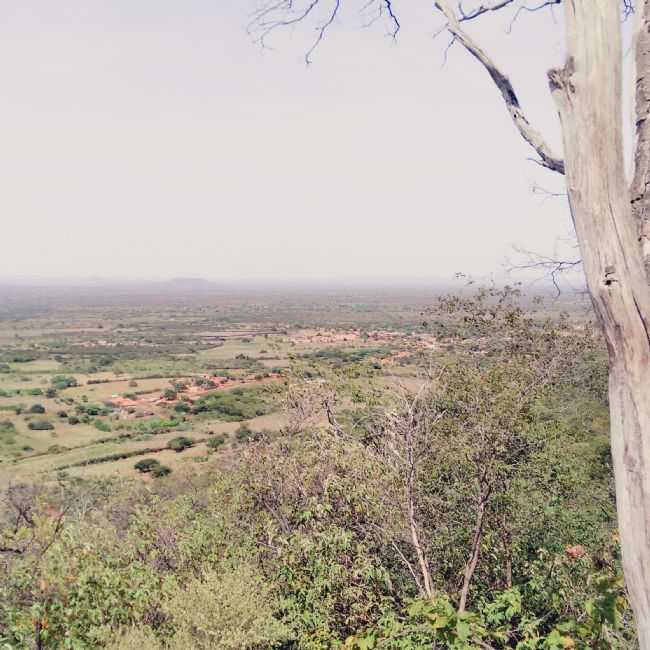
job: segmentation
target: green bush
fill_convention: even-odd
[[[75,425],[80,423],[80,419],[78,417],[74,416],[69,416],[68,419],[68,423],[71,425]]]
[[[255,440],[258,434],[251,429],[247,423],[243,423],[235,430],[235,437],[238,443],[245,443],[252,440]]]
[[[7,419],[2,419],[0,422],[0,433],[15,433],[16,429],[14,424],[11,420]]]
[[[160,462],[156,459],[152,458],[147,458],[139,461],[134,464],[134,469],[142,473],[146,473],[151,472],[156,468],[160,466]]]
[[[57,375],[51,378],[51,383],[53,387],[57,390],[65,390],[66,388],[79,386],[78,385],[77,379],[71,376]]]
[[[44,407],[40,404],[34,404],[29,408],[29,413],[38,414],[42,414],[46,411]]]
[[[104,432],[110,432],[111,428],[109,424],[102,420],[98,419],[94,420],[94,425],[99,431]]]
[[[151,469],[151,473],[154,477],[158,478],[166,476],[172,473],[172,469],[167,466],[160,464],[155,466]]]
[[[246,389],[237,389],[216,393],[206,396],[195,402],[191,411],[196,414],[206,412],[213,414],[225,421],[237,421],[248,420],[269,413],[270,407],[262,391],[258,388]]]
[[[36,420],[28,422],[28,428],[31,430],[38,430],[36,431],[45,430],[54,430],[54,425],[50,422],[46,420]]]
[[[179,453],[183,451],[188,448],[191,448],[194,444],[194,439],[184,436],[179,436],[169,441],[167,447]]]
[[[219,448],[225,444],[226,440],[226,436],[223,434],[219,434],[211,436],[208,440],[206,444],[208,448],[215,450]]]

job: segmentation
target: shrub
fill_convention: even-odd
[[[6,363],[0,363],[0,373],[7,373],[11,372],[11,370],[10,366]]]
[[[58,390],[63,390],[70,387],[74,387],[78,386],[78,382],[74,377],[61,375],[57,375],[51,378],[51,382],[54,388]]]
[[[68,416],[68,423],[71,425],[75,425],[80,423],[80,419],[78,417],[74,416],[70,416],[69,418]]]
[[[208,448],[215,450],[219,448],[225,444],[226,440],[226,436],[223,434],[219,434],[213,436],[209,438],[206,444]]]
[[[60,418],[64,419],[68,417],[68,415],[66,411],[64,410],[60,410],[58,411],[57,412],[57,416]]]
[[[188,448],[191,448],[194,444],[194,440],[188,437],[184,436],[179,436],[169,441],[167,447],[179,453],[183,451]]]
[[[105,422],[97,418],[94,422],[94,426],[100,431],[105,432],[109,432],[111,431],[111,427]]]
[[[12,421],[7,419],[2,419],[4,420],[0,420],[0,433],[14,433],[15,431],[15,426]]]
[[[15,354],[10,360],[15,363],[27,363],[36,360],[36,356],[32,354],[26,353]]]
[[[48,447],[47,452],[50,454],[54,454],[63,453],[61,452],[67,451],[68,448],[62,445],[56,444],[55,444]]]
[[[166,388],[163,393],[163,398],[167,400],[175,400],[177,397],[177,391],[171,388]]]
[[[243,444],[248,442],[260,440],[264,434],[261,432],[257,432],[251,429],[247,423],[242,423],[235,432],[235,437],[238,443]]]
[[[135,380],[131,380],[128,382],[128,386],[133,388],[138,386],[138,382]]]
[[[107,650],[161,650],[161,646],[152,629],[147,627],[132,627],[123,631],[112,640],[107,646]]]
[[[174,407],[174,411],[181,413],[189,413],[190,411],[190,405],[186,402],[178,402]]]
[[[55,398],[57,395],[57,390],[54,388],[47,388],[45,392],[45,396],[48,398]]]
[[[39,396],[43,395],[43,393],[42,389],[38,388],[32,388],[28,389],[25,389],[24,392],[26,395],[35,396]]]
[[[37,420],[29,422],[28,427],[31,430],[53,430],[54,428],[53,424],[48,421],[44,420]]]
[[[260,576],[258,570],[243,565],[222,573],[210,572],[191,583],[186,590],[179,591],[166,608],[178,626],[178,631],[172,640],[172,647],[200,650],[248,650],[277,647],[289,638],[289,633],[285,626],[274,617],[276,605],[271,589]]]
[[[142,473],[146,473],[151,472],[156,468],[160,466],[160,462],[156,459],[152,458],[145,458],[135,463],[134,468],[138,471]]]
[[[192,408],[193,413],[209,412],[214,413],[221,419],[227,421],[239,421],[251,419],[269,412],[269,408],[263,397],[263,393],[259,388],[245,390],[241,389],[218,393],[204,397],[197,401]]]
[[[158,478],[163,477],[168,475],[173,471],[169,467],[160,464],[152,468],[151,473],[152,476]]]
[[[30,407],[29,412],[35,414],[41,414],[45,413],[45,408],[40,404],[35,404]]]

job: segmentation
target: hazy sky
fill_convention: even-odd
[[[2,143],[0,205],[1,244],[0,279],[93,277],[154,279],[194,275],[216,280],[445,280],[458,271],[480,274],[499,271],[513,244],[548,253],[557,238],[569,235],[566,202],[531,193],[535,181],[557,191],[560,180],[525,159],[532,154],[516,134],[501,99],[483,70],[458,46],[451,49],[446,66],[441,66],[448,37],[431,38],[441,21],[426,0],[393,0],[403,24],[397,43],[387,37],[385,24],[362,30],[361,0],[345,0],[344,10],[308,68],[302,58],[314,31],[306,25],[272,39],[273,50],[261,51],[244,28],[255,3],[244,0],[79,0],[2,2],[0,57]],[[473,32],[512,77],[528,115],[558,149],[558,127],[544,72],[562,59],[561,28],[549,13],[521,16],[509,35],[507,13],[474,26]]]

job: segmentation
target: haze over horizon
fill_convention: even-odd
[[[260,49],[245,28],[254,4],[192,0],[181,5],[168,0],[133,3],[72,0],[63,7],[37,0],[8,7],[0,32],[0,63],[6,100],[0,114],[7,125],[0,212],[4,238],[0,282],[34,279],[62,282],[75,278],[102,278],[110,282],[195,277],[222,282],[336,282],[409,283],[451,279],[456,271],[481,276],[500,272],[514,245],[552,255],[557,239],[569,236],[569,214],[564,200],[533,193],[535,184],[556,191],[560,180],[533,164],[488,76],[461,48],[452,48],[442,68],[446,37],[431,38],[440,23],[424,4],[394,3],[403,27],[396,42],[386,36],[386,24],[363,29],[366,18],[353,10],[342,14],[307,68],[302,60],[314,31],[305,25],[272,38],[273,51]],[[559,150],[557,117],[546,84],[545,70],[561,60],[561,28],[550,11],[531,19],[522,14],[510,34],[505,13],[481,23],[481,42],[511,75],[530,119]]]

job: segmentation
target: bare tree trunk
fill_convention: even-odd
[[[414,470],[412,464],[408,471],[406,485],[407,509],[407,513],[412,543],[416,553],[421,574],[425,593],[428,598],[433,598],[434,592],[427,558],[419,538],[415,507],[414,480]],[[409,460],[412,456],[411,449],[409,447]]]
[[[549,72],[552,90],[558,106],[563,131],[568,194],[590,294],[608,346],[610,370],[611,439],[615,473],[619,524],[626,582],[635,614],[641,650],[650,649],[650,299],[637,230],[624,173],[621,96],[621,40],[618,3],[611,0],[574,0],[564,3],[567,34],[567,61],[564,69]]]
[[[466,610],[467,601],[471,584],[479,558],[482,539],[485,514],[489,498],[490,488],[486,481],[485,473],[478,479],[478,490],[477,511],[475,524],[470,551],[470,556],[465,568],[463,583],[461,591],[458,612],[461,613]]]

